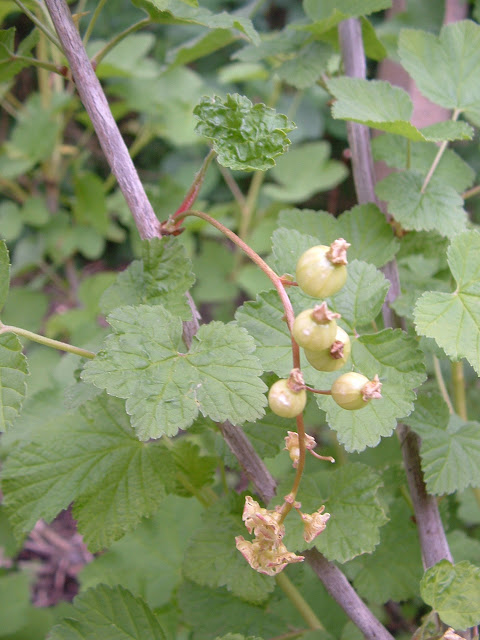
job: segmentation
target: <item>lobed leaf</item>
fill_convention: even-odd
[[[26,395],[27,388],[26,381],[28,374],[28,369],[27,360],[22,351],[22,345],[16,335],[9,333],[0,334],[0,432],[6,431],[12,426],[20,412],[23,401]]]
[[[382,383],[382,398],[370,401],[367,406],[359,410],[348,411],[341,408],[328,396],[315,396],[319,407],[327,412],[327,423],[337,432],[337,437],[348,451],[361,451],[366,447],[373,447],[377,445],[381,437],[390,436],[396,426],[398,420],[410,414],[413,409],[413,402],[415,398],[415,390],[424,380],[426,376],[422,353],[418,348],[416,340],[400,330],[387,329],[375,334],[365,334],[352,343],[352,360],[355,370],[361,372],[370,379],[377,373]]]
[[[399,39],[399,56],[402,64],[415,81],[421,93],[434,102],[448,109],[457,109],[468,112],[480,112],[480,26],[472,21],[464,20],[443,26],[439,36],[421,30],[405,29],[401,31]]]
[[[158,444],[145,445],[137,440],[132,430],[122,401],[103,395],[87,404],[82,413],[55,415],[42,427],[38,436],[25,446],[14,449],[8,457],[3,470],[3,492],[10,519],[17,536],[30,530],[39,518],[50,521],[75,499],[74,513],[86,542],[92,550],[102,549],[134,527],[142,516],[150,515],[157,509],[165,494],[164,475],[168,476],[168,456]]]
[[[121,586],[109,587],[105,585],[100,585],[77,596],[74,601],[73,613],[53,628],[48,636],[50,640],[166,640],[166,636],[155,614],[141,598],[134,597],[129,591]]]
[[[170,237],[148,239],[142,243],[142,256],[140,260],[135,260],[122,272],[118,275],[115,283],[106,290],[101,299],[101,306],[103,313],[107,314],[119,306],[144,304],[155,305],[162,304],[173,314],[187,320],[191,318],[191,312],[188,303],[183,294],[190,289],[195,280],[191,267],[191,263],[186,254],[185,249],[178,241]]]
[[[466,358],[478,373],[480,372],[480,235],[477,231],[467,231],[456,236],[452,241],[447,253],[448,262],[451,272],[457,283],[456,290],[452,293],[426,291],[417,302],[414,312],[415,323],[418,334],[433,338],[446,354],[455,359]]]
[[[467,215],[463,207],[463,200],[453,188],[434,177],[428,184],[425,190],[422,190],[423,178],[420,174],[414,171],[404,171],[400,173],[392,173],[376,185],[376,192],[377,196],[388,203],[389,211],[401,225],[404,229],[434,231],[443,236],[452,237],[464,229],[467,221]]]
[[[196,132],[210,140],[217,155],[218,162],[228,168],[239,170],[265,170],[275,165],[274,158],[285,152],[290,142],[286,134],[296,127],[286,116],[276,113],[274,109],[259,103],[254,105],[244,96],[237,94],[227,94],[225,101],[218,97],[203,97],[194,110],[194,114],[199,121],[196,126]]]
[[[480,423],[471,421],[467,422],[454,415],[450,415],[447,406],[439,395],[420,396],[415,405],[415,411],[404,421],[421,436],[421,448],[422,468],[429,493],[434,494],[446,494],[464,490],[467,486],[480,487]]]
[[[259,377],[262,373],[258,360],[253,354],[255,347],[253,339],[240,327],[214,322],[200,327],[187,353],[182,345],[182,322],[161,306],[152,307],[140,305],[135,307],[120,307],[107,318],[115,333],[105,340],[103,350],[84,367],[82,378],[113,395],[127,399],[126,407],[138,436],[142,440],[176,434],[178,430],[188,428],[199,414],[207,415],[215,421],[229,420],[234,424],[255,420],[262,415],[266,400],[264,394],[266,387]]]
[[[466,560],[453,565],[447,560],[442,560],[425,572],[420,585],[422,599],[436,611],[444,623],[458,629],[464,629],[480,624],[480,569]]]
[[[318,244],[329,244],[339,237],[345,238],[351,245],[348,251],[348,260],[359,259],[379,267],[392,260],[398,248],[398,242],[395,238],[390,225],[386,222],[385,217],[375,204],[357,205],[337,218],[326,212],[320,211],[289,209],[282,211],[279,216],[279,225],[285,229],[294,230],[298,233],[308,235],[317,240],[305,248]],[[289,238],[292,237],[292,242],[297,242],[291,234],[284,235],[273,238],[274,246],[273,250],[278,260],[286,251],[292,251]],[[293,265],[293,259],[301,256],[295,254],[288,264],[295,274],[296,259]],[[280,271],[289,271],[281,267]]]
[[[327,512],[331,514],[325,530],[311,543],[307,544],[303,538],[303,522],[297,513],[291,513],[286,523],[287,532],[284,539],[288,550],[297,551],[314,546],[330,560],[341,562],[345,562],[363,553],[371,553],[380,541],[380,528],[388,520],[378,495],[382,482],[380,476],[372,469],[363,464],[354,463],[332,471],[318,471],[304,475],[297,498],[302,504],[302,513],[313,513],[324,504]],[[289,490],[287,483],[279,489],[279,495],[287,494]],[[352,523],[358,523],[352,536]]]

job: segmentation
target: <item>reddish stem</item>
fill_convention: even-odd
[[[180,206],[172,217],[172,220],[176,223],[174,227],[178,227],[182,223],[185,216],[181,215],[192,207],[200,191],[203,184],[207,169],[213,158],[216,154],[215,150],[210,150],[209,154],[205,158],[201,168],[197,174],[181,205]]]

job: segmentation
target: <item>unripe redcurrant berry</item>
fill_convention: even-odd
[[[334,342],[330,347],[321,351],[317,351],[305,349],[304,352],[309,363],[316,369],[320,371],[335,371],[341,368],[348,360],[351,350],[351,345],[349,336],[342,328],[337,326],[337,330]]]
[[[334,241],[331,246],[321,245],[315,246],[307,250],[299,259],[296,268],[296,282],[304,292],[313,297],[324,298],[334,294],[343,287],[347,279],[346,256],[346,249],[351,245],[341,238]]]
[[[339,377],[333,384],[331,390],[331,394],[334,401],[341,407],[348,410],[356,410],[364,408],[372,398],[381,398],[380,390],[382,386],[377,375],[370,382],[367,377],[361,374],[354,372],[349,372]]]
[[[335,339],[337,328],[336,320],[340,315],[332,312],[328,309],[327,304],[325,302],[311,309],[304,310],[296,317],[293,326],[292,333],[294,338],[299,345],[310,350],[316,351],[320,351],[331,346]]]
[[[302,376],[300,370],[294,369],[288,379],[281,379],[275,382],[271,387],[269,391],[268,398],[270,409],[277,415],[287,418],[293,418],[299,415],[304,410],[307,398]]]

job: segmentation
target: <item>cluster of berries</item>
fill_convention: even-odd
[[[316,370],[330,372],[339,369],[347,362],[350,355],[351,347],[349,336],[336,322],[340,315],[329,310],[326,301],[312,308],[302,311],[295,319],[292,331],[293,337],[299,346],[303,348],[307,360]],[[341,237],[328,246],[322,245],[312,247],[300,256],[296,269],[296,280],[299,287],[311,297],[325,298],[338,292],[345,284],[347,277],[347,266],[346,251],[350,245]],[[365,407],[372,398],[380,398],[381,384],[377,376],[371,381],[364,375],[354,372],[349,372],[341,376],[334,382],[330,391],[332,398],[340,407],[350,410],[357,410]],[[282,417],[293,418],[303,412],[307,398],[303,378],[299,370],[294,369],[288,379],[281,379],[273,384],[269,392],[269,406],[274,413]]]

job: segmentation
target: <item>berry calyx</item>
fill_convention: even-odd
[[[335,371],[343,367],[349,358],[351,350],[351,344],[349,336],[342,328],[337,326],[337,330],[333,344],[330,347],[320,351],[305,349],[304,352],[309,363],[316,369],[320,371]]]
[[[272,412],[281,417],[290,418],[294,418],[303,412],[306,404],[307,397],[302,375],[299,369],[293,369],[288,379],[281,379],[275,382],[271,387],[269,391],[268,398],[269,405]]]
[[[380,391],[382,386],[377,374],[371,382],[365,375],[354,372],[349,372],[339,377],[333,384],[331,390],[331,394],[334,401],[341,407],[348,410],[358,410],[364,408],[372,398],[382,398]]]
[[[340,318],[340,314],[329,311],[327,304],[324,302],[311,309],[305,310],[298,315],[294,322],[292,332],[294,338],[298,344],[304,348],[314,351],[319,351],[330,348],[335,339],[337,328],[336,318]]]
[[[346,250],[350,245],[342,237],[333,242],[330,246],[320,245],[312,247],[302,254],[297,263],[296,272],[296,280],[299,286],[304,292],[313,297],[324,298],[334,294],[344,286],[347,278],[347,267]]]

